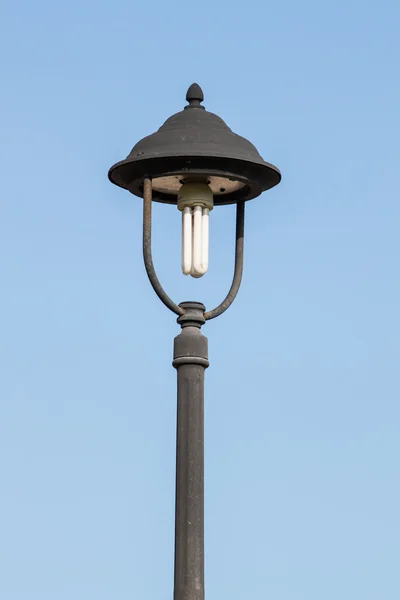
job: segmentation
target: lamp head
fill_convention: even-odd
[[[179,190],[186,181],[195,180],[208,184],[212,191],[215,205],[231,204],[252,199],[279,183],[281,179],[280,171],[271,164],[264,161],[254,146],[246,139],[234,133],[220,117],[206,110],[202,105],[204,96],[199,84],[193,84],[189,87],[186,97],[188,104],[183,110],[170,117],[158,131],[140,140],[134,147],[126,159],[119,162],[112,166],[109,172],[110,181],[139,197],[143,197],[143,178],[152,177],[153,199],[164,203],[177,204]]]

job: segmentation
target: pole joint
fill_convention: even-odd
[[[205,324],[206,320],[204,315],[205,311],[205,306],[199,302],[187,301],[179,304],[179,308],[183,309],[184,313],[178,317],[177,322],[181,325],[182,329],[186,327],[194,327],[201,328],[201,326]]]
[[[206,368],[209,366],[208,355],[208,340],[201,332],[201,328],[205,321],[204,313],[206,308],[202,303],[196,302],[184,302],[179,305],[184,311],[184,314],[178,317],[177,322],[181,325],[182,331],[174,340],[174,355],[173,366],[176,368],[186,364],[197,364]]]

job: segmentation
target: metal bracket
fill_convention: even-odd
[[[228,309],[235,299],[239,290],[241,284],[243,269],[244,243],[244,231],[245,209],[245,202],[237,202],[236,223],[235,259],[234,274],[232,283],[228,293],[224,300],[213,310],[205,312],[204,316],[206,320],[209,320],[218,317]]]
[[[143,255],[146,272],[149,280],[155,292],[164,305],[174,313],[180,317],[185,315],[185,310],[182,305],[178,305],[167,295],[159,281],[155,271],[152,258],[151,241],[152,188],[152,180],[147,176],[144,180],[143,199]],[[223,301],[214,309],[204,313],[205,320],[209,320],[218,317],[228,309],[235,299],[239,290],[242,278],[243,269],[244,235],[245,203],[244,201],[237,203],[236,225],[235,260],[233,280],[229,292]]]
[[[179,316],[184,316],[184,309],[175,304],[171,298],[165,292],[159,281],[155,271],[152,258],[151,241],[151,230],[152,198],[152,183],[150,178],[144,178],[144,188],[143,219],[143,255],[146,272],[149,280],[156,294],[166,307]]]

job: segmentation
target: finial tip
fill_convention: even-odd
[[[204,100],[204,96],[203,92],[201,88],[197,83],[193,83],[189,88],[186,95],[186,99],[192,107],[193,106],[199,106],[202,101]]]

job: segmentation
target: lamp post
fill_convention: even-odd
[[[221,118],[203,108],[204,93],[196,83],[188,89],[186,97],[188,104],[182,111],[170,117],[157,132],[139,141],[125,160],[118,162],[109,171],[109,180],[143,199],[143,254],[146,271],[154,291],[167,308],[177,315],[181,331],[174,341],[173,365],[177,371],[178,404],[177,409],[176,492],[174,592],[174,600],[204,600],[204,373],[208,365],[208,342],[201,329],[205,322],[219,316],[229,308],[238,293],[242,277],[245,203],[278,184],[281,178],[279,169],[263,160],[256,149],[248,140],[233,133]],[[198,279],[208,270],[208,242],[210,213],[214,207],[233,203],[237,204],[236,227],[235,262],[233,281],[226,297],[217,307],[209,311],[199,302],[184,302],[177,304],[166,294],[158,279],[153,265],[151,247],[151,221],[152,201],[175,204],[182,213],[182,272]]]

